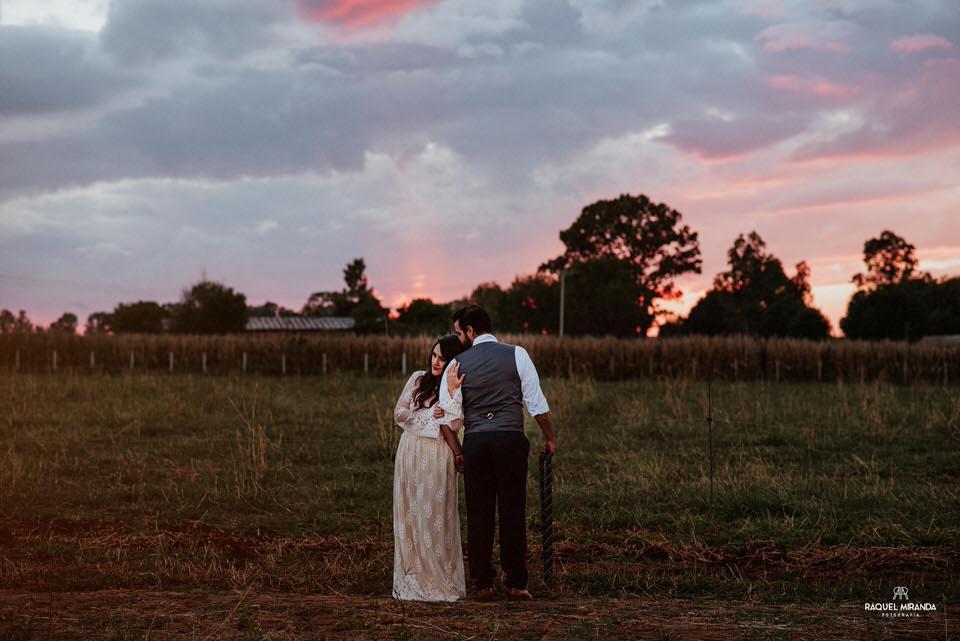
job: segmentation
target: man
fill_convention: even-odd
[[[453,317],[455,332],[468,349],[449,362],[441,386],[439,406],[456,418],[464,418],[463,467],[467,516],[469,570],[480,600],[494,599],[492,558],[496,511],[499,510],[500,548],[500,565],[505,574],[505,593],[512,600],[525,600],[533,598],[527,589],[525,508],[526,504],[527,462],[530,444],[524,432],[523,404],[536,420],[546,439],[540,458],[555,451],[555,438],[548,406],[541,390],[536,370],[527,352],[521,347],[500,343],[492,333],[491,318],[487,312],[473,304],[456,311]],[[452,398],[451,385],[454,391],[459,383],[462,390],[462,412]]]

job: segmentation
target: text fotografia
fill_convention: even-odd
[[[864,603],[864,611],[879,612],[881,617],[919,617],[922,612],[937,611],[935,603],[926,603],[910,602],[907,587],[899,586],[894,589],[893,602],[881,603]]]

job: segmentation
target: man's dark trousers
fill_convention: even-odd
[[[528,459],[530,444],[524,432],[512,430],[469,433],[465,433],[463,443],[465,497],[467,510],[468,550],[470,575],[478,590],[493,585],[494,572],[491,560],[494,540],[495,511],[499,513],[500,547],[500,565],[506,576],[505,586],[526,590],[528,578],[525,561],[526,551],[526,518],[525,514]]]

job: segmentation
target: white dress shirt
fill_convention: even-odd
[[[515,346],[515,358],[517,370],[521,383],[524,404],[532,417],[549,412],[549,407],[541,389],[538,375],[535,367],[529,355],[525,349],[519,346]],[[456,399],[451,396],[446,376],[447,372],[445,367],[442,383],[440,387],[440,399],[438,403],[443,410],[451,414],[454,419],[463,419],[462,404]],[[486,342],[498,342],[494,335],[487,333],[474,338],[473,346]],[[457,361],[455,357],[447,364],[447,368]]]

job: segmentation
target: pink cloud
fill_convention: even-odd
[[[298,0],[300,14],[304,19],[314,22],[326,22],[338,24],[349,27],[361,27],[399,17],[419,6],[428,4],[434,0]]]
[[[802,36],[797,36],[790,38],[785,38],[775,41],[767,41],[763,46],[763,50],[772,53],[783,53],[791,50],[806,49],[816,49],[840,53],[848,53],[851,51],[849,47],[841,43],[835,42],[818,42],[810,38]]]
[[[862,94],[862,88],[858,86],[840,83],[833,83],[818,77],[810,76],[802,76],[794,74],[768,76],[768,85],[775,90],[812,96],[828,98],[845,99],[855,97]]]
[[[932,34],[917,34],[912,36],[900,38],[892,41],[890,45],[892,49],[904,56],[933,49],[953,50],[957,48],[950,41],[943,37]]]
[[[894,99],[877,102],[871,111],[867,112],[865,125],[828,141],[810,145],[798,150],[793,159],[803,161],[820,159],[845,160],[870,156],[878,158],[917,155],[933,151],[952,148],[960,144],[960,122],[957,118],[955,106],[960,98],[960,58],[931,58],[920,65],[919,72],[904,81],[905,85],[889,87],[883,92]]]
[[[854,28],[847,22],[796,21],[772,25],[764,29],[755,36],[755,40],[762,43],[763,51],[771,53],[782,53],[804,49],[837,53],[851,53],[851,48],[843,41],[850,39]]]

